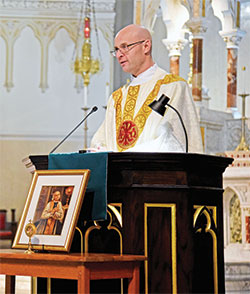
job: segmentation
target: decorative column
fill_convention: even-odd
[[[13,75],[14,53],[14,46],[17,39],[20,36],[21,32],[21,28],[20,21],[11,19],[5,19],[1,18],[0,37],[2,37],[5,42],[6,48],[6,53],[5,60],[6,58],[5,73],[6,73],[4,86],[9,93],[14,86],[13,79]]]
[[[167,48],[169,52],[170,64],[170,71],[172,74],[179,75],[179,62],[181,54],[181,52],[184,48],[188,41],[189,40],[183,39],[181,39],[176,41],[172,41],[167,39],[163,39],[162,41]]]
[[[138,25],[141,25],[142,14],[142,10],[143,6],[142,0],[134,0],[134,23]]]
[[[184,29],[185,24],[189,17],[188,9],[182,5],[181,1],[174,1],[160,0],[160,5],[162,12],[162,18],[164,23],[166,27],[167,34],[167,38],[162,40],[163,43],[166,47],[169,53],[170,62],[170,66],[169,71],[173,74],[179,75],[179,62],[181,54],[181,50],[183,50],[188,41],[185,38],[186,29]]]
[[[227,47],[227,108],[232,109],[230,110],[236,111],[237,109],[237,69],[238,47],[241,40],[245,33],[239,29],[235,29],[230,32],[220,32],[220,34],[226,43]]]
[[[189,21],[188,21],[187,25],[192,33],[193,34],[192,45],[193,54],[192,71],[193,72],[192,79],[192,94],[195,101],[202,101],[202,63],[203,57],[202,59],[203,49],[203,36],[207,29],[207,22],[205,18],[194,18]]]

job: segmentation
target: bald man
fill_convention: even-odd
[[[171,99],[169,103],[178,110],[181,115],[187,130],[189,145],[189,152],[202,152],[202,146],[200,129],[194,104],[189,87],[185,80],[177,76],[168,73],[156,65],[152,58],[152,39],[148,30],[143,27],[137,25],[131,24],[119,31],[116,36],[114,42],[114,50],[110,52],[116,58],[124,72],[131,73],[131,81],[114,92],[108,100],[106,116],[104,121],[94,136],[91,143],[91,148],[95,150],[107,151],[156,152],[181,152],[185,150],[185,136],[179,119],[176,113],[172,110],[167,109],[163,117],[152,110],[148,106],[153,100],[157,100],[163,94],[167,95]]]

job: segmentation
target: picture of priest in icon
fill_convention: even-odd
[[[35,213],[34,219],[34,223],[37,229],[36,234],[45,235],[61,235],[68,208],[69,206],[74,187],[72,186],[42,186]]]

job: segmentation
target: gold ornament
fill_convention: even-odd
[[[35,252],[33,250],[32,252],[31,246],[32,248],[31,240],[32,236],[34,236],[36,232],[36,228],[32,221],[30,220],[32,219],[30,219],[28,224],[25,227],[25,233],[29,239],[28,245],[28,249],[24,252],[27,254],[31,254]]]

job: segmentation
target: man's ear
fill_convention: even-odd
[[[144,42],[144,50],[146,54],[150,54],[151,52],[152,43],[151,42],[149,39],[146,39]]]

